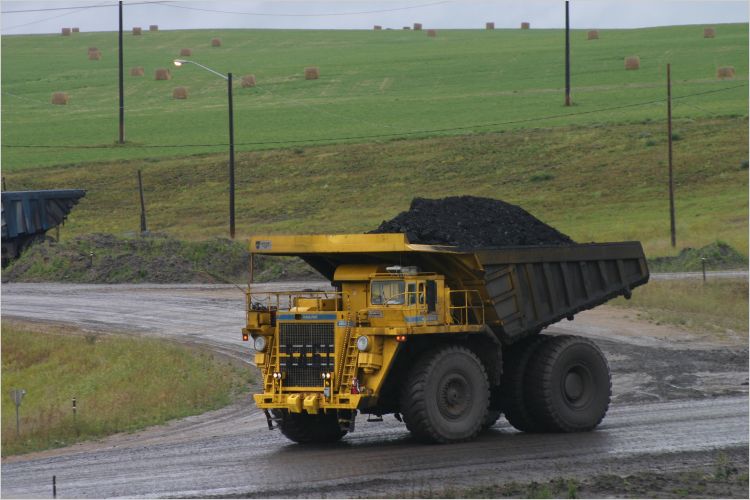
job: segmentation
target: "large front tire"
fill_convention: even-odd
[[[532,414],[547,432],[579,432],[592,430],[602,421],[608,409],[611,395],[611,378],[608,364],[601,350],[591,340],[574,336],[551,336],[536,349],[527,375],[529,398]]]
[[[300,444],[329,443],[339,441],[347,432],[342,430],[339,424],[337,416],[334,412],[324,413],[320,413],[313,415],[305,413],[292,413],[286,410],[275,411],[276,415],[281,417],[279,424],[282,434],[289,439]]]
[[[417,440],[424,442],[439,443],[450,443],[471,440],[481,431],[487,415],[489,403],[489,385],[485,369],[478,357],[470,350],[461,346],[449,345],[424,354],[418,361],[408,376],[407,384],[401,398],[401,412],[407,427]]]

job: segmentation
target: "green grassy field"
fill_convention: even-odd
[[[90,334],[70,335],[70,331],[48,327],[43,329],[20,324],[4,325],[2,331],[2,456],[56,447],[117,432],[130,431],[227,405],[239,392],[247,390],[250,374],[246,368],[240,368],[202,352],[162,341]],[[20,435],[16,436],[15,407],[9,396],[11,388],[24,388],[27,392],[20,409]],[[77,398],[77,415],[74,423],[71,399]]]
[[[407,208],[413,196],[437,197],[460,194],[486,195],[519,204],[578,241],[642,240],[650,257],[677,253],[670,248],[665,135],[663,123],[650,122],[627,125],[597,125],[366,144],[324,146],[239,154],[237,172],[237,238],[264,232],[327,232],[366,231]],[[139,229],[139,217],[136,169],[143,169],[149,228],[191,240],[227,235],[227,176],[225,155],[210,155],[149,162],[137,160],[47,168],[43,177],[32,169],[6,174],[11,189],[37,189],[57,187],[84,187],[89,193],[73,211],[62,232],[62,238],[93,232],[134,233]],[[675,127],[682,139],[675,142],[676,196],[678,247],[701,247],[720,238],[747,256],[748,206],[748,170],[742,163],[748,154],[748,126],[745,118],[680,121]]]
[[[690,119],[747,114],[748,34],[747,24],[718,25],[716,39],[703,39],[701,25],[630,30],[602,30],[600,40],[587,41],[585,30],[572,31],[572,76],[575,107],[563,107],[563,32],[559,30],[440,30],[436,39],[415,31],[327,31],[249,30],[148,32],[141,36],[125,35],[127,146],[117,146],[117,33],[83,33],[72,36],[3,36],[2,41],[2,160],[5,173],[41,166],[125,159],[153,159],[226,150],[226,82],[192,65],[175,68],[170,64],[184,46],[193,50],[193,60],[236,75],[256,74],[258,88],[235,88],[236,139],[240,150],[293,147],[296,141],[373,141],[363,136],[427,136],[535,127],[623,123],[665,119],[664,97],[666,64],[671,61],[675,96],[702,94],[675,101],[675,119]],[[734,66],[738,75],[732,80],[716,80],[717,66]],[[53,91],[67,91],[71,102],[64,107],[49,104]],[[633,54],[641,57],[641,70],[625,72],[623,59]],[[313,65],[320,67],[321,79],[305,82],[302,68]],[[159,67],[172,68],[172,81],[154,81],[154,70]],[[171,99],[174,86],[187,86],[191,95],[186,101]],[[87,47],[97,46],[104,54],[101,61],[87,60]],[[31,145],[56,146],[95,146],[87,149],[16,148]],[[135,65],[145,67],[145,77],[130,77],[128,70]],[[222,48],[210,47],[213,35],[222,38]],[[196,147],[191,144],[219,144]]]

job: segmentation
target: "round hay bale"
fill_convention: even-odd
[[[165,68],[158,68],[155,72],[155,80],[171,80],[171,74],[169,70]]]
[[[485,29],[488,30],[494,30],[495,28],[495,23],[493,22],[486,22]]]
[[[152,32],[157,32],[159,29],[158,25],[152,24],[153,25],[149,25],[149,31]]]
[[[132,30],[132,35],[137,36],[143,35],[142,34],[142,28],[140,27],[133,27]]]
[[[256,86],[256,80],[255,75],[249,74],[251,75],[246,75],[242,76],[241,81],[241,85],[243,88],[254,87]]]
[[[211,41],[211,46],[214,47],[221,47],[222,44],[220,39],[218,38],[213,38]]]
[[[435,29],[428,29],[427,32],[427,36],[430,37],[436,37],[436,33],[437,34]]]
[[[528,22],[522,22],[521,25],[521,29],[530,29],[530,23]]]
[[[71,28],[62,28],[61,33],[62,31],[62,36],[70,36],[71,34]]]
[[[69,98],[67,93],[63,92],[53,92],[51,99],[51,103],[55,105],[66,105],[68,102]]]
[[[414,23],[413,25],[413,29],[416,31],[422,30],[422,24],[420,23]]]
[[[704,28],[704,38],[714,38],[716,33],[715,30],[715,28],[711,27],[708,27]]]
[[[377,30],[382,30],[382,26],[378,25],[374,25],[373,28],[373,30],[379,31]]]
[[[191,49],[187,48],[182,48],[180,51],[180,56],[191,56],[192,54],[192,53]]]
[[[72,30],[73,33],[79,33],[80,31],[81,30],[77,27],[73,27]]]
[[[100,60],[102,55],[101,51],[97,50],[98,49],[93,50],[89,49],[88,54],[88,59],[91,60]]]
[[[640,67],[640,60],[639,56],[630,56],[625,58],[624,64],[626,70],[638,70]]]
[[[597,30],[589,30],[587,34],[587,39],[590,40],[594,40],[599,39],[599,31]]]
[[[188,97],[188,92],[186,87],[175,87],[173,90],[173,98],[176,99],[187,99]]]
[[[719,67],[717,70],[717,78],[721,79],[734,78],[736,73],[734,66],[727,66],[723,67]]]
[[[96,47],[89,47],[88,50],[88,52],[94,52],[98,51],[98,48]]]
[[[139,77],[140,76],[144,76],[145,72],[143,67],[132,67],[130,71],[130,75],[133,76]]]
[[[319,78],[319,68],[317,67],[306,67],[304,70],[304,76],[306,80],[315,80]]]

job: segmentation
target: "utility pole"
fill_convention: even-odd
[[[142,183],[141,170],[137,170],[138,178],[138,182],[140,201],[140,206],[141,210],[140,217],[140,228],[141,234],[147,233],[146,215],[144,199],[143,187]]]
[[[569,1],[566,0],[565,5],[565,22],[566,26],[565,31],[565,106],[571,106],[570,87],[570,36],[569,29],[570,31],[569,12]]]
[[[671,65],[667,63],[667,85],[668,138],[668,158],[669,180],[669,191],[670,221],[671,246],[676,247],[676,239],[674,195],[673,170],[672,125],[672,108],[671,85]]]
[[[229,173],[230,191],[229,195],[230,225],[230,235],[231,239],[235,239],[235,183],[234,132],[233,109],[232,80],[233,82],[232,74],[230,71],[227,75],[228,93],[229,139],[230,143],[229,162]]]
[[[119,0],[119,24],[118,41],[119,63],[119,141],[118,139],[119,144],[124,144],[124,96],[123,63],[123,5],[122,0]]]

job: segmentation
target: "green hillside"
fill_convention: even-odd
[[[562,30],[440,30],[434,39],[415,31],[329,31],[251,30],[144,32],[143,36],[125,35],[126,146],[117,146],[117,33],[82,33],[71,36],[3,36],[2,41],[2,160],[5,173],[40,166],[126,159],[150,159],[225,151],[226,147],[226,82],[192,65],[176,68],[170,64],[183,47],[193,49],[193,60],[236,75],[256,74],[258,87],[235,89],[236,127],[238,150],[294,147],[312,142],[363,142],[400,136],[419,137],[554,126],[624,123],[665,119],[665,67],[671,61],[676,98],[674,113],[678,120],[747,114],[748,47],[748,24],[718,25],[716,39],[704,39],[701,25],[631,30],[601,30],[599,40],[587,40],[585,30],[572,31],[572,72],[574,108],[562,107],[563,63]],[[63,107],[49,104],[52,91],[67,91],[71,101]],[[735,79],[717,80],[718,66],[735,66]],[[623,58],[640,55],[641,69],[625,72]],[[304,81],[303,72],[305,66],[319,66],[320,80]],[[171,68],[172,81],[154,81],[157,67]],[[188,87],[188,100],[172,99],[173,87]],[[89,46],[102,50],[102,60],[92,62],[86,57]],[[145,77],[129,77],[130,67],[144,66]],[[222,39],[222,47],[211,47],[212,36]],[[30,145],[67,147],[25,148]]]

